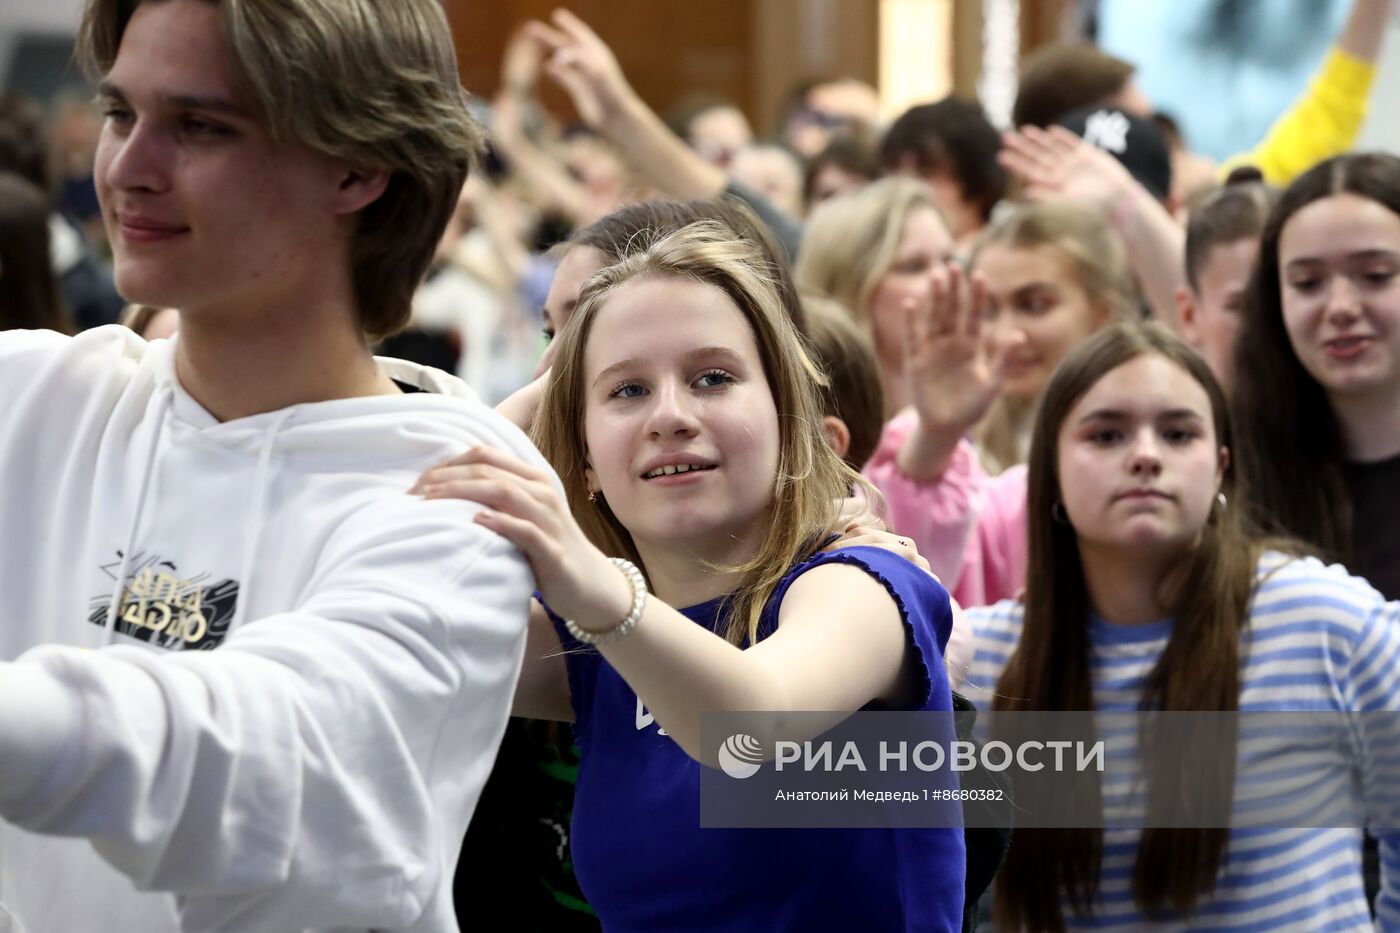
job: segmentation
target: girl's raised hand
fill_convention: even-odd
[[[526,29],[519,29],[508,40],[502,62],[501,91],[511,95],[527,96],[534,93],[540,71],[545,48],[538,38]]]
[[[1111,214],[1123,201],[1130,188],[1137,184],[1124,166],[1115,157],[1063,127],[1055,126],[1048,128],[1029,127],[1005,133],[998,162],[1023,183],[1023,196],[1032,201],[1055,199],[1071,200],[1097,207]]]
[[[594,129],[600,129],[609,118],[625,106],[633,92],[613,51],[583,20],[563,8],[553,11],[550,24],[533,21],[525,27],[528,33],[550,53],[545,63],[545,71],[563,86],[570,96],[581,119]]]
[[[475,502],[486,507],[474,516],[474,521],[503,536],[517,546],[531,564],[541,596],[554,612],[587,628],[604,629],[626,617],[632,598],[629,583],[613,564],[583,533],[547,471],[533,466],[501,450],[480,445],[424,472],[410,492],[426,499],[457,498]]]
[[[982,329],[990,299],[982,276],[974,274],[964,289],[962,269],[952,261],[933,273],[930,302],[923,308],[913,298],[906,303],[905,373],[909,382],[911,400],[926,428],[960,437],[983,418],[1001,390],[1007,360],[1012,346],[992,347]]]

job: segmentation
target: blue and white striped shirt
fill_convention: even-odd
[[[1388,603],[1363,580],[1349,575],[1343,568],[1269,552],[1261,558],[1242,651],[1240,711],[1400,711],[1400,603]],[[1150,922],[1132,901],[1131,880],[1139,830],[1106,830],[1099,899],[1093,917],[1065,916],[1069,928],[1104,930],[1293,930],[1313,932],[1372,929],[1361,876],[1361,831],[1357,829],[1235,829],[1231,833],[1227,863],[1213,894],[1203,899],[1191,916],[1170,922]],[[1096,709],[1107,713],[1137,710],[1143,684],[1170,637],[1172,620],[1131,627],[1090,619],[1091,663]],[[976,656],[962,691],[983,710],[989,708],[995,686],[1020,637],[1024,611],[1018,602],[1005,600],[995,605],[965,610],[976,637]],[[1400,835],[1382,833],[1382,887],[1376,924],[1382,930],[1400,930]],[[1111,809],[1115,788],[1105,780],[1104,804]],[[1236,786],[1236,813],[1248,789]],[[1299,775],[1300,786],[1317,775]]]

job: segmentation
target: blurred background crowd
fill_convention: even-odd
[[[385,349],[459,373],[489,402],[498,402],[527,381],[543,353],[544,301],[559,255],[550,248],[621,205],[658,197],[702,197],[737,191],[769,222],[795,260],[804,220],[824,200],[886,174],[906,174],[927,182],[962,254],[1000,207],[1017,197],[1103,199],[1105,192],[1029,186],[998,162],[1002,131],[1020,125],[1115,128],[1076,111],[1106,104],[1122,112],[1129,128],[1119,158],[1178,220],[1236,164],[1257,163],[1265,180],[1279,185],[1327,154],[1354,148],[1397,148],[1400,116],[1366,104],[1400,82],[1400,43],[1382,41],[1400,28],[1383,1],[1311,0],[722,0],[699,5],[674,2],[582,2],[571,4],[601,47],[565,48],[553,37],[520,28],[531,19],[547,23],[552,4],[527,0],[488,4],[447,1],[466,88],[492,134],[492,148],[465,191],[434,271],[421,291],[414,327]],[[124,305],[114,290],[92,179],[92,158],[102,120],[70,59],[77,0],[12,0],[0,12],[0,257],[0,327],[52,324],[80,329],[118,320]],[[42,281],[21,276],[46,251],[58,285],[52,302]],[[166,334],[175,319],[146,309],[141,322]],[[1340,68],[1330,55],[1347,47],[1348,16],[1356,39]],[[610,72],[587,59],[594,52],[609,57]]]

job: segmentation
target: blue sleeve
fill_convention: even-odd
[[[951,693],[943,654],[952,630],[952,615],[948,592],[934,577],[899,555],[881,548],[858,546],[819,553],[805,562],[784,580],[775,594],[772,604],[779,605],[789,585],[804,572],[824,564],[843,563],[858,566],[881,583],[894,601],[905,626],[907,638],[919,661],[921,680],[920,699],[914,709],[951,711]]]

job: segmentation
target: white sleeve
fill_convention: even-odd
[[[0,330],[0,389],[8,393],[35,377],[42,367],[63,352],[72,339],[56,332],[44,330]]]
[[[503,734],[523,652],[532,580],[525,560],[502,539],[466,521],[464,509],[431,509],[423,502],[411,524],[375,530],[367,520],[349,542],[340,535],[296,610],[247,623],[216,651],[164,655],[125,645],[92,652],[46,645],[0,667],[0,815],[34,832],[90,838],[98,853],[142,888],[176,893],[185,929],[405,928],[452,882],[452,861]]]
[[[96,426],[104,422],[124,391],[128,389],[150,346],[127,327],[111,325],[90,329],[73,338],[47,330],[0,331],[0,454],[12,453],[11,445],[30,446],[38,436],[61,439],[60,448],[51,453],[70,457],[73,438],[100,434]]]

